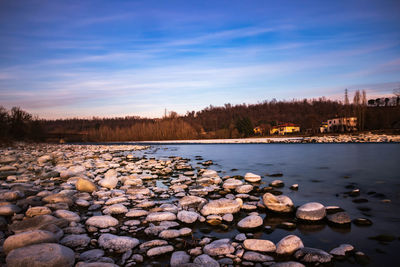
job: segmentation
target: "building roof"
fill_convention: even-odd
[[[273,127],[273,128],[288,127],[300,127],[299,125],[291,123],[283,123],[285,124],[281,124]]]

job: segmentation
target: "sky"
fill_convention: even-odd
[[[400,87],[400,1],[379,0],[291,1],[235,1],[190,1],[154,1],[150,0],[136,1],[86,1],[23,0],[19,1],[0,1],[0,106],[8,108],[18,106],[33,114],[45,119],[98,116],[103,117],[124,116],[163,117],[165,109],[183,114],[193,110],[198,111],[210,105],[217,106],[246,103],[252,104],[272,99],[283,100],[325,97],[341,100],[347,87],[351,98],[355,90],[366,90],[368,98],[390,95],[394,88]]]

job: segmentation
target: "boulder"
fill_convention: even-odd
[[[190,255],[189,255],[184,251],[177,251],[173,253],[172,254],[170,260],[170,266],[173,267],[179,267],[190,262]]]
[[[225,255],[233,253],[235,250],[231,243],[229,239],[221,239],[212,242],[204,247],[203,249],[204,253],[208,255],[213,256]]]
[[[257,175],[253,173],[246,173],[244,177],[244,178],[246,181],[254,183],[262,181],[261,180],[261,176]]]
[[[216,267],[220,267],[220,264],[215,260],[208,255],[204,254],[198,256],[194,259],[193,263],[197,265],[194,266],[199,266]]]
[[[252,251],[248,251],[244,253],[243,258],[243,259],[247,261],[260,262],[264,262],[273,261],[274,259],[273,257],[266,255],[264,255],[260,253]]]
[[[95,184],[91,181],[87,179],[83,178],[79,178],[76,183],[75,185],[77,190],[82,192],[86,192],[91,193],[97,190],[97,188]]]
[[[179,220],[185,223],[189,224],[193,223],[198,219],[199,215],[198,213],[190,211],[188,211],[182,210],[184,211],[179,211],[177,215],[178,220]]]
[[[296,251],[294,255],[295,258],[303,262],[310,263],[325,263],[330,262],[333,256],[326,252],[320,249],[305,247]]]
[[[93,226],[99,228],[105,228],[112,227],[118,225],[119,221],[111,216],[105,215],[103,216],[93,216],[89,218],[86,222],[86,225],[91,226]]]
[[[325,217],[326,213],[325,207],[321,204],[316,202],[311,202],[303,205],[298,208],[296,212],[296,217],[299,219],[309,221],[317,221],[321,220]]]
[[[56,243],[58,242],[58,238],[51,232],[42,230],[32,230],[34,231],[29,231],[9,236],[4,242],[3,247],[4,252],[7,254],[14,249],[15,249],[35,244],[44,243]]]
[[[275,244],[272,242],[268,240],[258,239],[246,239],[243,243],[244,248],[248,250],[263,252],[275,252],[276,248]]]
[[[153,213],[149,213],[146,218],[146,221],[150,222],[161,221],[172,221],[176,220],[176,216],[174,213],[170,212],[151,212]]]
[[[257,215],[251,215],[249,216],[248,216],[239,221],[237,226],[240,228],[245,229],[252,229],[257,228],[263,225],[263,218]]]
[[[105,249],[112,250],[115,252],[119,253],[123,253],[134,248],[135,247],[139,244],[139,240],[138,239],[126,236],[118,236],[111,234],[102,234],[98,240],[98,242],[99,246]]]
[[[58,244],[52,243],[42,243],[15,249],[10,252],[7,256],[6,261],[8,267],[19,267],[24,266],[39,267],[69,266],[73,266],[75,261],[75,256],[73,250],[64,246]]]

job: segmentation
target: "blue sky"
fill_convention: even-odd
[[[336,99],[342,98],[344,89],[348,88],[351,96],[355,89],[365,89],[370,97],[391,94],[392,89],[400,86],[400,1],[366,1],[175,1],[70,1],[38,0],[34,1],[0,1],[0,104],[8,108],[18,106],[43,118],[136,115],[150,117],[162,117],[165,108],[183,114],[190,110],[199,110],[210,105],[253,103],[274,99],[298,99],[324,96]]]

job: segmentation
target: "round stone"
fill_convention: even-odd
[[[246,173],[244,177],[244,178],[246,181],[254,183],[262,181],[261,180],[261,176],[257,175],[253,173]]]
[[[298,208],[296,212],[296,216],[298,219],[310,221],[316,221],[321,220],[325,217],[326,213],[325,208],[322,204],[315,202],[311,202],[303,205]]]
[[[260,253],[252,251],[248,251],[244,253],[243,258],[243,259],[247,261],[258,262],[266,262],[275,260],[273,258],[273,257],[266,255],[264,255]]]
[[[70,222],[79,222],[81,218],[80,217],[79,215],[71,211],[67,210],[56,210],[54,213],[54,214],[56,217],[64,219]]]
[[[224,189],[235,189],[237,187],[242,185],[243,183],[242,181],[232,178],[228,178],[230,179],[225,180],[223,186]]]
[[[190,211],[186,211],[185,210],[178,212],[177,217],[179,220],[185,223],[189,224],[193,223],[198,219],[199,215],[198,213]]]
[[[170,266],[173,267],[179,267],[190,262],[190,255],[189,255],[184,251],[177,251],[173,253],[172,254],[170,260]]]
[[[213,241],[213,242],[207,245],[203,248],[204,253],[208,254],[206,255],[214,256],[225,255],[233,253],[235,250],[233,246],[231,244],[229,239],[221,239],[219,240]]]
[[[276,196],[270,193],[265,193],[263,196],[263,202],[266,207],[270,210],[275,212],[286,213],[291,212],[293,209],[294,205],[292,201],[288,196],[282,195]]]
[[[102,234],[98,240],[99,246],[105,249],[113,250],[114,251],[118,253],[122,253],[132,249],[138,245],[139,244],[139,240],[138,239],[126,236],[118,236],[111,234]]]
[[[349,215],[345,212],[338,212],[333,214],[329,214],[328,213],[327,218],[330,223],[341,225],[346,225],[351,223],[351,220]]]
[[[75,256],[73,250],[64,246],[58,244],[52,243],[42,243],[15,249],[10,252],[7,256],[6,261],[8,267],[13,267],[30,266],[34,267],[39,266],[43,267],[64,266],[73,266],[75,260]]]
[[[303,262],[310,263],[325,263],[330,262],[333,256],[326,252],[320,249],[305,247],[296,251],[294,255],[295,258]]]
[[[291,254],[295,252],[297,250],[304,247],[302,240],[298,237],[294,235],[288,235],[279,241],[276,246],[276,253],[279,254]]]
[[[60,242],[62,245],[73,248],[78,247],[85,247],[89,244],[90,240],[90,237],[86,234],[71,234],[73,235],[68,235],[63,238]]]
[[[3,247],[4,252],[7,254],[14,249],[23,247],[35,244],[44,243],[57,243],[58,239],[57,238],[52,232],[41,230],[32,230],[34,231],[29,231],[9,236],[4,242]]]
[[[276,247],[274,243],[268,240],[256,239],[246,239],[243,243],[244,248],[248,250],[263,252],[274,252],[276,249]]]
[[[238,227],[244,229],[252,229],[260,227],[262,225],[263,225],[263,218],[257,215],[251,215],[244,218],[238,222]]]
[[[331,254],[338,257],[342,257],[346,256],[346,253],[354,250],[354,247],[352,245],[348,244],[343,244],[338,247],[331,250],[330,253]]]
[[[148,250],[146,254],[147,254],[148,257],[152,257],[168,253],[173,251],[174,249],[175,248],[171,245],[166,245],[168,246],[161,246],[152,248]]]
[[[95,227],[100,228],[105,228],[112,227],[118,225],[118,220],[112,217],[112,216],[105,215],[103,216],[95,216],[91,217],[86,221],[86,225]]]
[[[240,194],[246,194],[252,191],[254,187],[253,186],[249,184],[244,184],[246,185],[242,185],[235,188],[235,191]]]
[[[212,214],[218,214],[235,213],[239,211],[240,209],[240,205],[238,201],[224,198],[225,199],[220,199],[211,201],[202,208],[201,213],[204,217],[205,216]]]
[[[174,213],[170,212],[152,212],[154,213],[149,213],[146,218],[146,221],[150,222],[161,221],[172,221],[176,220],[176,216]]]
[[[91,193],[97,190],[97,188],[95,184],[91,181],[87,179],[83,178],[79,178],[76,183],[75,185],[77,190],[82,192],[86,192]]]

